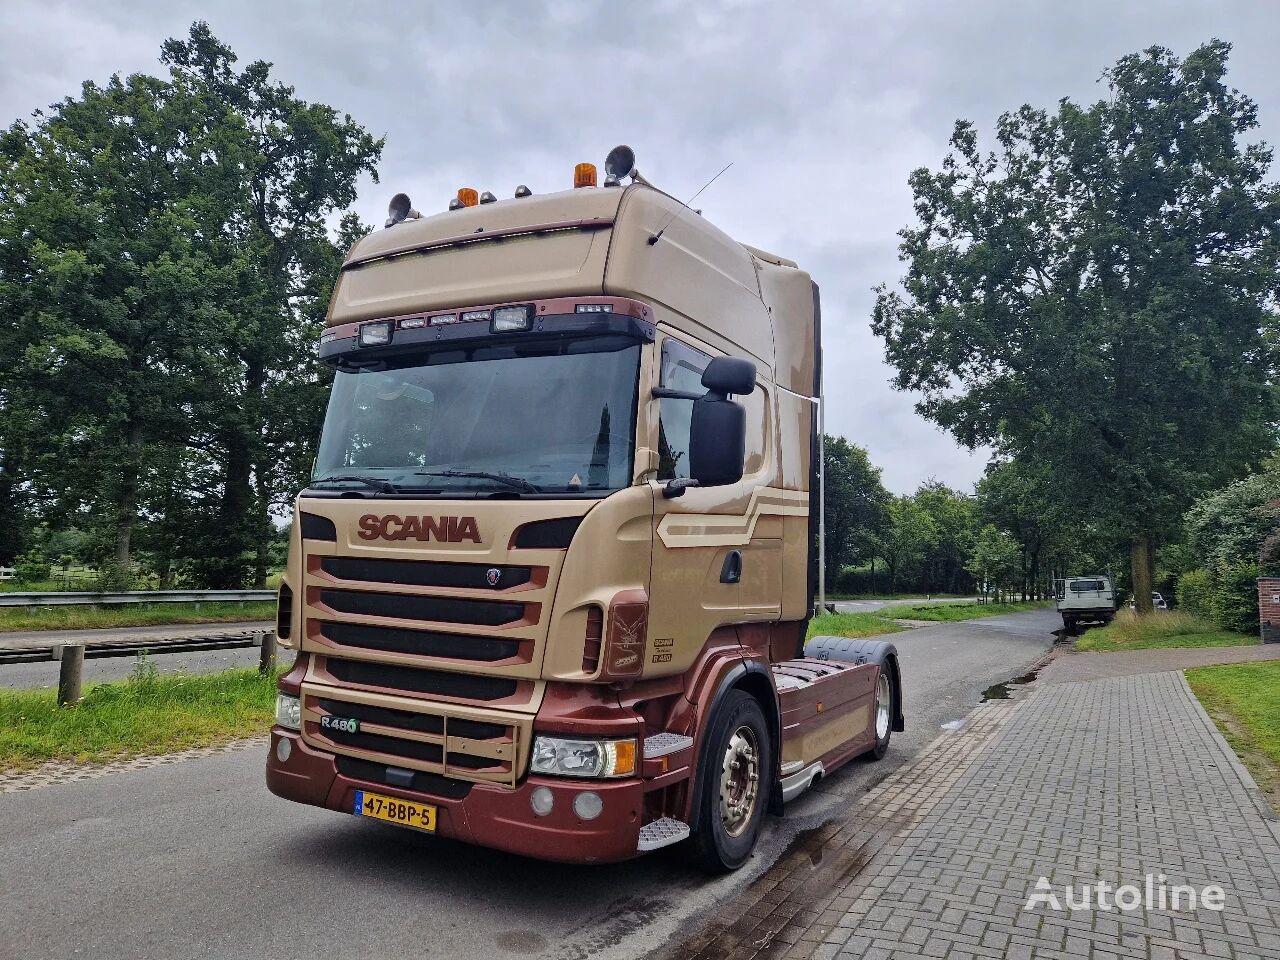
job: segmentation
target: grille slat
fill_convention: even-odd
[[[501,700],[513,696],[518,688],[517,681],[511,678],[484,676],[419,669],[363,661],[327,658],[327,669],[334,677],[343,682],[383,688],[482,701]]]
[[[325,621],[318,624],[321,635],[339,645],[391,652],[486,662],[495,662],[516,657],[520,651],[520,641],[516,639],[498,638],[409,630],[361,624]]]
[[[320,569],[332,576],[342,580],[415,586],[502,590],[528,583],[532,576],[532,568],[527,566],[510,566],[482,564],[324,556],[320,560]]]
[[[341,613],[402,619],[478,625],[496,627],[514,623],[524,616],[524,604],[493,601],[329,589],[320,589],[320,601],[330,609]]]

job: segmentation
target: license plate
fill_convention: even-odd
[[[355,791],[354,815],[374,818],[399,825],[411,827],[431,832],[435,832],[437,811],[436,806],[363,791]]]

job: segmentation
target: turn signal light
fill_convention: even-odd
[[[590,163],[580,163],[575,166],[574,173],[574,180],[573,184],[575,188],[588,187],[593,187],[597,186],[597,170],[594,164]]]
[[[634,775],[636,771],[637,748],[635,740],[619,740],[614,743],[615,754],[614,769],[614,776]]]
[[[457,198],[462,206],[469,207],[478,205],[479,201],[479,195],[476,189],[464,187],[458,190]]]

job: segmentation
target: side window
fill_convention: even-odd
[[[659,461],[657,479],[663,481],[675,478],[688,478],[688,450],[691,414],[693,401],[663,397],[660,401],[659,420]],[[663,343],[660,379],[660,386],[702,394],[701,375],[712,358],[667,336]]]

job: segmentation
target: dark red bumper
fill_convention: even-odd
[[[354,808],[354,793],[361,789],[438,806],[437,833],[442,836],[544,860],[578,863],[614,862],[635,857],[643,807],[643,784],[639,779],[591,782],[531,777],[515,789],[476,783],[465,798],[454,800],[350,778],[338,772],[334,755],[311,750],[294,731],[273,727],[265,778],[270,791],[280,797],[351,814]],[[586,789],[601,796],[604,810],[595,820],[584,821],[574,813],[573,798]],[[544,817],[533,813],[529,795],[538,786],[548,786],[556,799],[551,813]],[[292,744],[287,761],[279,761],[276,748],[283,737]]]

